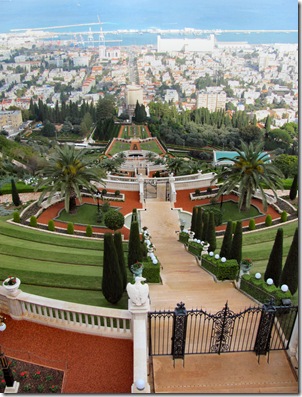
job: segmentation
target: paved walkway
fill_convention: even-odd
[[[172,357],[153,357],[154,392],[159,393],[298,393],[298,383],[284,351],[270,353],[270,364],[267,363],[267,357],[261,357],[259,365],[257,356],[252,353],[227,353],[220,355],[202,355],[186,356],[184,366],[182,360],[177,360],[174,368]],[[175,231],[179,230],[178,210],[171,209],[170,202],[147,201],[146,210],[141,212],[141,218],[142,226],[147,226],[152,237],[152,241],[156,248],[156,253],[163,267],[161,271],[162,285],[155,285],[149,284],[151,301],[151,310],[167,309],[174,309],[178,302],[184,302],[187,309],[196,308],[202,308],[208,312],[215,313],[223,308],[227,300],[230,310],[238,312],[250,306],[255,306],[254,302],[234,288],[233,281],[215,282],[212,276],[198,266],[194,256],[188,253],[178,241],[178,237]]]

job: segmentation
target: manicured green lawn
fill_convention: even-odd
[[[62,210],[59,215],[56,219],[61,221],[68,222],[72,222],[76,224],[90,225],[95,226],[104,226],[103,218],[101,222],[97,222],[98,211],[97,206],[98,205],[84,203],[86,204],[81,205],[77,207],[77,211],[74,213],[66,213],[65,209]],[[110,209],[118,210],[121,207],[115,206],[111,206]],[[100,201],[100,211],[102,214],[101,208],[102,204]]]
[[[238,208],[238,204],[232,201],[224,201],[221,207],[220,203],[215,204],[211,204],[203,206],[203,208],[212,208],[221,209],[222,215],[222,222],[224,223],[229,221],[230,220],[235,221],[239,221],[245,219],[253,218],[262,215],[262,214],[256,207],[252,206],[251,206],[249,210],[242,212],[240,212]]]
[[[142,142],[141,145],[141,149],[153,152],[157,154],[162,154],[162,151],[156,143],[157,142],[151,141],[147,142]]]
[[[109,153],[112,156],[120,152],[130,150],[130,141],[129,143],[117,141],[115,141]]]

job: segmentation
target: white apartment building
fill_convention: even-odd
[[[135,85],[128,85],[126,88],[126,107],[128,111],[130,118],[133,116],[137,101],[141,106],[143,103],[143,89],[141,86]]]
[[[213,112],[221,109],[225,110],[226,100],[226,93],[223,91],[218,92],[208,91],[203,90],[198,93],[197,98],[197,103],[196,107],[199,108],[206,108],[211,112]]]
[[[182,39],[162,39],[161,36],[157,36],[157,51],[160,52],[213,52],[215,47],[216,39],[215,41],[215,37],[212,33],[208,39],[202,39],[198,38],[194,39],[190,39],[186,38]]]
[[[166,103],[167,102],[174,101],[172,102],[177,103],[179,100],[179,96],[177,91],[173,89],[168,89],[167,88],[164,99]]]
[[[22,123],[22,115],[21,110],[16,110],[14,111],[0,111],[0,129],[4,129],[8,131],[9,132],[13,132],[17,130]]]

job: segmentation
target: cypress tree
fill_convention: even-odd
[[[104,296],[109,303],[116,304],[120,300],[123,294],[123,289],[122,278],[120,272],[119,262],[118,257],[112,235],[111,233],[104,233],[104,243],[103,266],[102,291]]]
[[[193,207],[191,222],[191,231],[194,231],[196,234],[196,225],[197,217],[198,207],[196,206]]]
[[[201,240],[202,238],[202,209],[201,207],[197,207],[197,213],[195,229],[195,238]]]
[[[293,295],[297,291],[298,287],[299,277],[299,273],[298,269],[299,265],[298,260],[298,228],[296,228],[294,236],[287,256],[281,276],[279,284],[280,285],[286,284],[289,288],[290,291]]]
[[[15,206],[19,206],[21,205],[21,201],[18,193],[14,179],[11,179],[12,198],[12,200]]]
[[[242,257],[242,223],[241,221],[237,221],[235,230],[232,242],[230,253],[230,258],[228,259],[236,259],[238,263],[239,264],[240,264]]]
[[[207,235],[207,241],[210,245],[208,250],[211,251],[215,251],[216,247],[216,236],[215,223],[215,219],[214,214],[215,213],[211,212],[209,214],[209,219]]]
[[[207,241],[207,234],[209,219],[209,212],[207,211],[203,211],[202,216],[203,221],[202,238],[203,241]]]
[[[138,222],[132,222],[131,224],[130,231],[128,247],[128,264],[129,270],[134,263],[142,261],[142,253],[140,239]]]
[[[120,271],[120,272],[122,279],[123,290],[125,290],[127,283],[127,274],[125,264],[124,252],[123,248],[122,237],[121,232],[115,232],[114,235],[114,242],[117,253],[119,263]]]
[[[274,282],[275,286],[279,286],[279,281],[281,276],[282,270],[283,245],[283,228],[278,228],[273,247],[272,248],[266,269],[264,276],[264,278],[265,282],[268,278],[272,278]]]
[[[292,201],[293,200],[295,199],[297,195],[298,185],[298,176],[299,175],[295,174],[290,190],[289,197]]]
[[[223,240],[220,252],[220,257],[224,257],[227,259],[231,258],[230,257],[230,253],[232,244],[232,233],[233,223],[232,221],[228,221],[227,226],[225,231]]]

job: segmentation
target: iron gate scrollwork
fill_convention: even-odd
[[[213,318],[212,340],[211,347],[211,351],[219,354],[222,352],[230,351],[230,340],[231,340],[234,327],[235,320],[234,313],[229,308],[227,302],[224,309],[217,313]]]
[[[180,302],[175,309],[174,314],[173,332],[172,339],[172,351],[173,359],[178,358],[184,358],[185,350],[186,333],[187,321],[187,312],[185,308],[185,304],[182,302]]]
[[[171,355],[175,358],[183,358],[187,354],[217,354],[231,352],[256,352],[257,355],[264,354],[272,350],[285,350],[289,347],[289,343],[296,319],[298,310],[298,306],[274,306],[272,303],[256,307],[250,307],[239,313],[235,313],[230,310],[227,303],[223,309],[215,314],[211,314],[201,309],[187,310],[182,302],[177,305],[174,311],[161,311],[149,312],[149,355]]]

